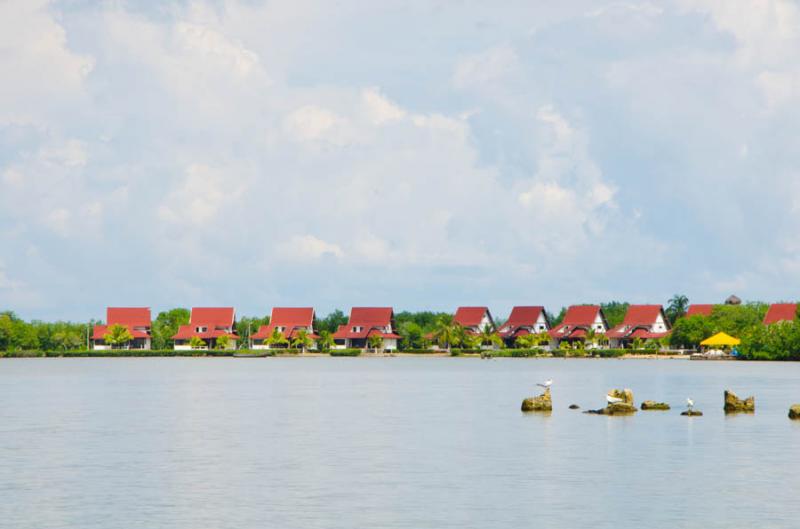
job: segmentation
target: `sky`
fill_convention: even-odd
[[[107,306],[150,306],[155,311],[181,306],[235,306],[239,315],[267,315],[273,306],[314,306],[320,314],[357,305],[451,311],[458,305],[487,305],[501,317],[515,305],[543,305],[555,313],[564,305],[612,300],[658,304],[681,292],[695,302],[720,302],[732,292],[747,300],[797,300],[800,292],[800,3],[784,0],[568,1],[287,1],[0,0],[0,306],[27,318],[83,320],[103,317]]]

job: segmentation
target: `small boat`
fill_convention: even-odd
[[[234,353],[232,356],[235,358],[264,358],[270,355],[268,352],[249,352],[247,353]]]

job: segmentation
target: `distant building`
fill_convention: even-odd
[[[392,307],[353,307],[347,324],[340,326],[333,336],[337,348],[359,348],[363,349],[368,347],[368,339],[372,336],[380,336],[383,342],[382,349],[387,350],[396,350],[398,346],[398,341],[401,337],[395,333],[394,313]]]
[[[689,306],[686,314],[687,318],[689,316],[701,315],[706,316],[711,316],[714,308],[714,304],[693,304]]]
[[[260,327],[256,333],[252,335],[253,345],[253,349],[267,349],[279,347],[287,347],[288,344],[282,346],[268,343],[268,341],[275,329],[282,333],[285,338],[290,341],[297,336],[298,331],[305,330],[313,342],[311,349],[316,349],[316,340],[320,337],[314,333],[313,325],[314,317],[314,309],[310,307],[300,308],[276,307],[272,310],[269,324]]]
[[[777,303],[770,306],[764,318],[763,323],[766,325],[777,323],[783,321],[794,321],[797,315],[798,305],[794,303]]]
[[[456,311],[453,318],[453,322],[463,327],[470,334],[479,334],[487,325],[494,329],[494,321],[488,307],[459,307]]]
[[[108,307],[105,325],[96,325],[93,330],[92,339],[92,348],[99,350],[111,349],[112,345],[106,343],[104,337],[111,325],[121,325],[127,329],[133,337],[132,341],[120,347],[128,349],[151,349],[151,312],[149,308],[130,308]]]
[[[664,311],[662,305],[630,305],[622,323],[606,333],[612,348],[623,348],[629,346],[634,340],[638,338],[644,341],[663,338],[669,334],[670,327]]]
[[[515,306],[512,310],[507,321],[498,329],[498,333],[507,347],[514,347],[516,339],[521,336],[546,332],[550,330],[550,323],[543,306]]]
[[[731,295],[725,300],[725,304],[728,305],[739,305],[743,302],[742,301],[739,297],[735,295]]]
[[[579,341],[585,341],[589,330],[599,334],[605,334],[608,330],[609,326],[600,305],[575,305],[569,307],[562,322],[551,330],[548,333],[556,346],[565,341],[572,343]]]
[[[218,337],[227,336],[229,340],[228,349],[235,349],[239,337],[234,333],[235,317],[235,310],[231,307],[208,308],[204,307],[191,309],[190,323],[179,327],[178,331],[173,337],[175,350],[188,350],[192,348],[189,342],[194,337],[200,338],[205,344],[204,348],[216,348]]]

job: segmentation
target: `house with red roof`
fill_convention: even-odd
[[[458,307],[453,318],[453,322],[465,328],[467,334],[479,334],[487,325],[494,329],[494,321],[488,307],[480,307],[473,306],[469,307]]]
[[[111,349],[112,345],[105,343],[104,337],[111,325],[121,325],[127,328],[134,339],[123,347],[127,349],[151,349],[151,312],[149,308],[135,308],[107,307],[106,325],[94,325],[92,337],[92,348],[99,350]]]
[[[794,321],[798,313],[798,304],[792,303],[775,303],[770,306],[763,320],[764,325],[768,325],[784,321]]]
[[[644,341],[661,339],[669,334],[670,326],[662,305],[630,305],[628,309],[622,323],[610,330],[606,334],[612,348],[624,348],[630,345],[637,338]]]
[[[401,336],[395,333],[395,325],[393,309],[389,307],[352,307],[347,325],[340,326],[333,336],[337,348],[360,348],[364,349],[368,347],[368,339],[372,336],[380,336],[383,340],[382,350],[396,350]]]
[[[285,348],[290,344],[270,344],[269,340],[276,328],[289,342],[296,337],[298,332],[302,330],[306,331],[314,344],[310,349],[316,349],[316,340],[320,337],[314,333],[313,324],[315,313],[312,307],[273,307],[271,314],[269,324],[260,327],[256,333],[251,336],[253,349]]]
[[[543,306],[514,306],[507,321],[498,329],[498,333],[507,347],[515,347],[516,339],[521,336],[544,333],[549,331],[551,327],[549,320]]]
[[[688,308],[686,314],[687,318],[689,316],[701,315],[706,316],[711,316],[714,308],[714,304],[691,304]]]
[[[217,344],[217,339],[226,335],[229,339],[228,348],[235,349],[239,337],[234,333],[235,317],[235,311],[233,307],[194,307],[191,311],[190,321],[188,325],[181,325],[173,338],[175,350],[188,350],[193,348],[189,343],[192,337],[199,337],[205,344],[205,348],[215,348]]]
[[[549,335],[556,346],[565,341],[572,344],[579,341],[585,342],[588,333],[591,331],[598,334],[602,334],[606,333],[609,327],[602,309],[599,305],[574,305],[569,307],[561,323],[549,331]]]

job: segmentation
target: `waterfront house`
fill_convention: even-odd
[[[517,337],[533,334],[545,333],[550,330],[550,323],[543,306],[514,306],[507,321],[498,329],[498,333],[507,347],[515,347]]]
[[[396,350],[398,346],[398,341],[401,337],[395,333],[395,325],[393,309],[389,307],[352,307],[347,324],[340,326],[333,336],[337,348],[359,348],[364,349],[369,347],[368,339],[373,336],[380,336],[382,340],[382,350]]]
[[[794,303],[775,303],[770,306],[764,318],[763,323],[766,325],[772,324],[784,321],[794,321],[798,313],[798,305]]]
[[[711,316],[714,308],[714,304],[691,304],[688,308],[686,314],[687,318],[689,316],[701,315],[706,316]]]
[[[551,346],[557,346],[566,341],[572,345],[576,342],[585,342],[587,338],[591,333],[598,334],[602,334],[606,333],[609,327],[602,309],[599,305],[575,305],[569,307],[561,323],[549,331],[552,342]]]
[[[107,307],[106,325],[94,325],[92,337],[92,348],[99,350],[111,349],[112,345],[106,343],[104,337],[111,325],[121,325],[129,331],[133,338],[128,344],[117,344],[117,347],[129,349],[151,349],[151,312],[149,308],[134,307],[136,308]]]
[[[252,335],[253,349],[266,349],[288,347],[299,331],[305,330],[313,342],[311,349],[316,349],[316,341],[319,337],[314,332],[313,326],[314,316],[314,309],[310,307],[273,307],[269,324],[260,327],[256,333]],[[281,333],[288,343],[279,344],[269,343],[270,338],[276,329]]]
[[[205,344],[203,348],[216,348],[218,338],[225,336],[229,339],[227,349],[236,349],[236,345],[239,338],[234,332],[235,318],[235,311],[233,307],[219,307],[215,308],[205,307],[196,307],[191,309],[190,323],[179,327],[178,331],[173,337],[175,350],[191,350],[190,340],[194,337],[201,339]]]
[[[622,323],[606,333],[612,348],[622,348],[630,346],[634,340],[638,339],[644,341],[661,339],[669,334],[670,327],[664,311],[662,305],[630,305]]]
[[[488,308],[486,307],[458,307],[453,318],[453,322],[464,328],[468,334],[478,335],[487,325],[491,328],[494,328],[494,321]]]

